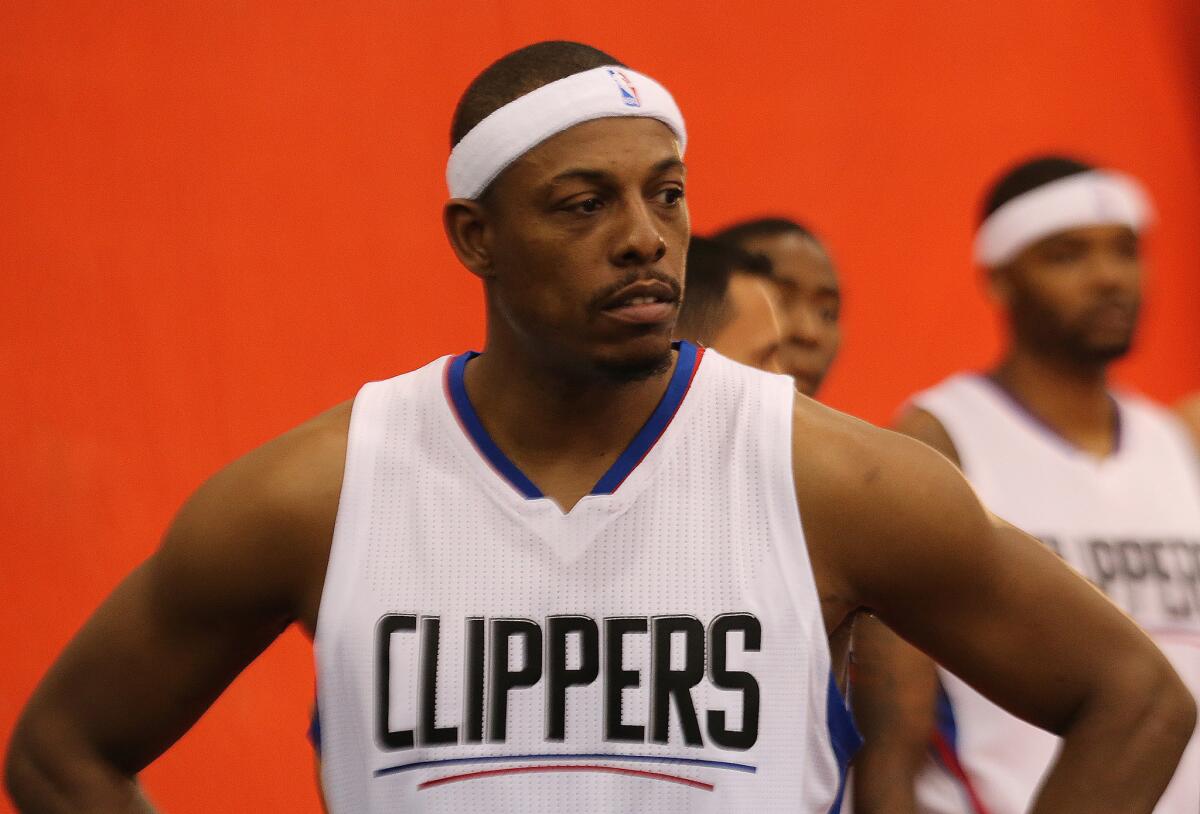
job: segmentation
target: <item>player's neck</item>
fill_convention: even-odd
[[[1022,348],[1013,348],[991,374],[992,380],[1006,391],[1027,410],[1072,445],[1101,459],[1115,452],[1119,444],[1119,420],[1114,402],[1107,388],[1107,364],[1080,365],[1038,354]]]
[[[562,370],[534,362],[507,349],[502,343],[489,343],[486,351],[467,366],[464,378],[468,395],[488,434],[517,467],[545,493],[567,511],[590,490],[632,440],[663,397],[674,366],[645,380],[617,384],[610,378],[565,375]]]

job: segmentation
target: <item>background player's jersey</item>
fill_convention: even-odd
[[[1119,417],[1118,445],[1113,454],[1102,460],[1073,447],[987,378],[960,374],[915,397],[911,403],[938,418],[955,445],[964,471],[984,504],[999,516],[1036,536],[1094,583],[1148,631],[1192,690],[1200,697],[1200,475],[1196,453],[1184,431],[1170,414],[1141,397],[1114,395]],[[940,671],[945,694],[940,700],[941,724],[932,762],[919,782],[918,795],[926,813],[986,811],[990,814],[1024,813],[1057,748],[1058,739],[1002,711],[951,674]],[[1160,814],[1196,814],[1200,809],[1200,738],[1194,737],[1172,782],[1156,810]]]
[[[677,366],[661,405],[596,488],[565,515],[497,449],[469,403],[461,375],[471,355],[439,360],[413,373],[363,387],[353,407],[346,472],[316,637],[324,789],[332,814],[395,812],[731,812],[825,814],[836,802],[854,730],[831,677],[829,649],[796,504],[791,470],[792,384],[680,342]]]

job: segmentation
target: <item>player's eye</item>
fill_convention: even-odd
[[[1117,241],[1115,247],[1115,252],[1118,257],[1127,260],[1134,260],[1138,258],[1139,252],[1139,247],[1136,239],[1127,239]]]
[[[586,214],[594,214],[603,207],[604,203],[601,198],[594,196],[571,204],[568,208],[574,211]]]
[[[1081,241],[1060,241],[1047,246],[1042,250],[1042,259],[1051,264],[1062,265],[1075,263],[1084,259],[1088,251],[1088,246]]]
[[[668,206],[676,206],[684,197],[684,190],[680,187],[669,187],[658,192],[659,199]]]

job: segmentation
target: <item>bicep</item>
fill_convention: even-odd
[[[924,764],[937,723],[936,712],[937,676],[935,667],[928,657],[904,641],[875,617],[864,615],[855,622],[851,701],[857,725],[864,738],[863,746],[855,760],[855,810],[861,814],[880,812],[915,812],[914,781]]]
[[[158,550],[115,589],[64,650],[32,697],[21,728],[40,754],[73,755],[96,759],[122,773],[135,774],[184,733],[243,668],[295,619],[301,595],[313,576],[319,539],[327,535],[336,506],[336,489],[316,488],[338,475],[335,468],[315,478],[303,474],[301,464],[312,456],[292,454],[286,444],[275,442],[229,466],[199,489],[180,511]],[[320,464],[311,462],[308,471],[320,471]]]
[[[284,617],[228,615],[219,608],[181,607],[171,595],[191,593],[191,588],[170,583],[161,551],[128,576],[85,624],[51,669],[36,692],[27,712],[39,731],[33,734],[44,743],[50,741],[67,755],[82,750],[127,774],[135,774],[182,735],[232,680],[288,624]]]
[[[850,696],[857,723],[868,744],[882,739],[904,745],[923,756],[935,724],[937,681],[935,665],[925,655],[908,644],[874,616],[865,615],[854,623],[852,689]]]
[[[944,457],[893,433],[875,432],[869,445],[856,451],[867,463],[857,465],[863,474],[855,488],[844,494],[823,526],[840,528],[840,539],[823,545],[834,554],[830,571],[843,580],[844,590],[861,605],[873,609],[888,626],[1006,709],[1051,731],[1060,731],[1088,695],[1097,677],[1111,666],[1113,655],[1141,658],[1154,652],[1141,632],[1090,585],[1033,538],[988,516],[963,478]]]

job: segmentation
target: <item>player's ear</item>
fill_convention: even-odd
[[[485,211],[478,201],[458,198],[453,198],[445,204],[443,212],[443,224],[448,239],[460,262],[476,276],[486,279],[492,275],[492,260],[490,243],[491,233],[490,225]]]
[[[1002,307],[1006,308],[1011,304],[1013,292],[1011,276],[1014,270],[1010,266],[986,270],[986,283],[988,294],[992,300]]]

